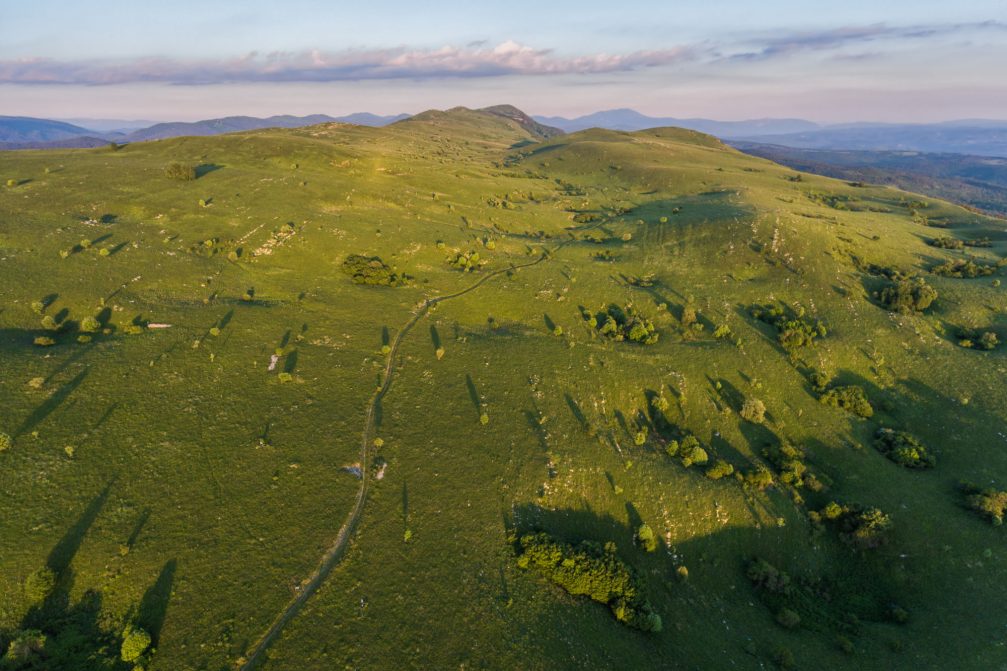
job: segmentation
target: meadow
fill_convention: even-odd
[[[705,135],[675,128],[625,132],[589,130],[553,138],[498,113],[460,109],[425,113],[380,129],[337,124],[76,150],[0,152],[0,361],[0,640],[8,668],[174,669],[833,668],[1007,668],[1007,556],[996,518],[973,510],[962,481],[993,492],[1007,488],[1007,396],[1003,345],[975,346],[1007,339],[1007,295],[999,280],[1007,248],[1005,223],[945,202],[897,190],[805,174],[738,152]],[[569,593],[570,577],[527,566],[519,540],[539,531],[570,551],[585,546],[629,571],[663,626],[644,632],[610,604]],[[907,432],[935,458],[931,467],[906,467],[878,437],[884,428]],[[970,259],[991,273],[971,278],[932,272],[943,263]],[[836,400],[853,387],[868,401],[870,416]],[[150,640],[132,660],[125,645],[136,628]],[[942,236],[987,245],[934,245]],[[926,306],[914,277],[937,293]],[[588,571],[581,559],[557,566]]]

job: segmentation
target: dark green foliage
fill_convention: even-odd
[[[524,534],[518,540],[519,551],[518,566],[522,568],[535,568],[545,573],[550,580],[571,594],[589,596],[592,600],[608,605],[617,619],[626,625],[646,631],[660,632],[662,625],[660,616],[654,611],[644,595],[643,585],[633,569],[621,561],[613,552],[587,540],[575,546],[557,541],[544,532]]]
[[[488,262],[482,258],[477,251],[456,252],[445,258],[449,266],[464,272],[470,272],[479,270]]]
[[[960,250],[966,247],[991,247],[992,243],[988,237],[984,238],[969,240],[963,240],[944,236],[928,240],[928,244],[938,248],[956,250]]]
[[[25,582],[25,594],[29,601],[34,604],[41,604],[52,592],[56,583],[56,574],[48,567],[42,567],[29,575]]]
[[[347,257],[342,266],[343,271],[351,277],[353,283],[362,285],[401,286],[405,284],[407,280],[405,276],[396,273],[377,256],[369,257],[355,254]]]
[[[780,482],[795,488],[805,487],[812,491],[822,491],[827,487],[809,468],[805,462],[806,454],[802,447],[783,442],[777,448],[766,448],[763,454],[770,462],[776,471]],[[760,480],[765,482],[765,475],[760,475]]]
[[[930,270],[933,274],[941,276],[957,278],[974,278],[991,275],[997,271],[997,266],[992,264],[985,264],[977,263],[972,259],[960,259],[956,260],[949,260],[943,263],[933,266]]]
[[[793,629],[799,626],[801,622],[800,614],[788,608],[783,608],[776,614],[776,622],[787,629]]]
[[[995,349],[999,344],[999,339],[996,333],[992,331],[982,331],[970,329],[961,329],[958,334],[958,344],[963,347],[968,348],[980,349],[989,351]]]
[[[617,341],[627,340],[643,344],[651,345],[656,343],[659,338],[659,334],[651,321],[640,315],[629,305],[622,307],[611,303],[607,308],[595,315],[585,311],[582,316],[589,322],[593,319],[598,332],[607,338]]]
[[[877,433],[874,445],[879,452],[898,465],[916,469],[931,468],[936,465],[936,459],[918,439],[906,432],[885,428],[880,428]]]
[[[635,534],[635,539],[639,546],[647,552],[654,552],[658,546],[658,540],[652,528],[645,523],[640,525]]]
[[[749,563],[745,574],[755,587],[775,594],[790,595],[792,588],[790,576],[785,572],[777,568],[764,559],[756,558]]]
[[[817,524],[827,524],[833,526],[843,542],[857,549],[871,549],[879,547],[887,541],[886,536],[892,525],[890,517],[878,508],[869,508],[856,504],[840,504],[836,502],[830,502],[822,510],[810,513],[812,521]]]
[[[822,321],[817,320],[813,322],[805,318],[805,311],[803,307],[792,310],[781,304],[769,304],[765,305],[753,305],[750,311],[751,317],[773,326],[777,329],[777,338],[781,347],[792,355],[802,348],[812,346],[816,338],[823,337],[828,333]]]
[[[882,289],[877,295],[879,302],[888,309],[895,312],[905,313],[922,312],[931,306],[938,296],[937,292],[921,278],[900,280]]]
[[[746,490],[762,492],[766,490],[774,484],[774,478],[772,472],[768,469],[764,467],[758,467],[744,474],[743,483]]]
[[[670,441],[666,449],[669,456],[678,457],[686,468],[692,465],[703,465],[707,463],[709,457],[707,452],[702,446],[699,440],[693,435],[687,435],[680,441]]]
[[[186,165],[179,163],[171,163],[165,169],[165,175],[169,178],[182,181],[188,181],[195,180],[197,176],[195,167],[190,165]]]
[[[706,469],[705,476],[713,480],[716,480],[733,475],[735,469],[733,465],[722,459],[717,459],[713,464]]]
[[[833,387],[825,392],[818,398],[820,402],[829,406],[841,408],[860,417],[869,418],[873,415],[874,411],[862,387],[855,385]]]
[[[45,668],[42,664],[47,638],[44,633],[36,629],[18,630],[10,642],[4,655],[0,660],[0,668],[7,669],[28,669]]]
[[[997,526],[1002,525],[1007,511],[1007,491],[1001,491],[990,488],[983,489],[971,484],[963,484],[961,488],[965,496],[965,503],[968,508],[988,519],[992,523]]]

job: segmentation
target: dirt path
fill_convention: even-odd
[[[360,448],[361,480],[353,506],[333,541],[322,556],[316,568],[301,584],[299,592],[277,616],[266,631],[249,649],[246,656],[238,659],[236,665],[240,671],[250,671],[263,661],[264,654],[286,626],[299,612],[342,558],[354,531],[362,515],[367,498],[369,483],[370,450],[374,428],[376,408],[390,388],[395,370],[395,362],[401,343],[420,319],[424,317],[434,305],[469,293],[500,274],[536,265],[549,258],[551,253],[546,252],[533,261],[511,266],[488,273],[468,287],[455,293],[424,300],[407,323],[400,329],[391,343],[380,385],[370,400],[365,419]]]

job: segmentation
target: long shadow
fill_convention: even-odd
[[[109,253],[109,256],[113,256],[117,254],[122,250],[127,247],[129,243],[126,240],[115,245],[108,249]]]
[[[583,429],[587,430],[589,426],[587,418],[574,398],[568,393],[564,393],[565,402],[573,415]]]
[[[442,345],[442,342],[438,331],[435,325],[430,325],[430,331],[431,341],[435,351],[440,349]]]
[[[89,370],[85,368],[72,379],[61,387],[51,396],[29,414],[14,433],[14,439],[32,430],[55,410],[81,385]]]
[[[548,331],[552,332],[556,329],[556,325],[554,321],[550,317],[548,314],[543,314],[544,323]]]
[[[297,365],[298,359],[298,350],[294,350],[286,355],[283,367],[283,371],[289,374],[293,373]]]
[[[126,547],[132,549],[138,539],[150,516],[150,508],[145,508],[141,513],[136,522],[126,542]]]
[[[482,405],[480,397],[471,375],[466,374],[466,386],[470,400],[478,415],[482,413]]]
[[[234,309],[229,309],[220,319],[217,324],[218,328],[223,329],[227,327],[233,318],[234,313]]]
[[[157,646],[165,619],[177,565],[176,559],[171,559],[164,564],[156,581],[144,594],[139,605],[137,615],[137,624],[150,634],[153,645]]]
[[[196,179],[198,179],[210,173],[220,169],[224,166],[214,163],[199,164],[194,168]]]
[[[45,564],[58,576],[67,570],[79,549],[86,534],[97,518],[107,500],[113,484],[114,478],[104,488],[88,505],[82,514],[51,550]]]

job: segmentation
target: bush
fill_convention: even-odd
[[[893,462],[901,466],[918,469],[931,468],[936,465],[936,458],[913,436],[903,431],[897,431],[886,428],[880,428],[876,434],[875,445],[876,449]]]
[[[891,311],[905,313],[922,312],[931,306],[938,296],[937,292],[921,278],[900,280],[882,289],[877,295],[878,299],[882,305]]]
[[[168,178],[183,181],[190,181],[196,179],[196,171],[194,166],[181,164],[182,163],[171,163],[165,169],[165,174]]]
[[[767,304],[769,305],[753,305],[749,312],[753,318],[773,326],[777,329],[777,338],[781,347],[790,354],[796,353],[799,349],[812,346],[816,338],[823,337],[827,334],[827,330],[823,323],[817,320],[813,322],[805,319],[805,312],[803,307],[792,310],[783,305]]]
[[[143,629],[134,625],[128,625],[123,634],[123,641],[121,647],[120,654],[122,661],[131,662],[138,660],[151,645],[151,639],[150,634]]]
[[[448,256],[446,259],[448,265],[464,272],[470,272],[479,270],[488,262],[482,259],[478,251],[470,251],[464,252],[458,252]]]
[[[818,400],[825,405],[841,408],[851,413],[864,418],[870,418],[874,411],[862,387],[854,385],[849,385],[832,388],[821,395]]]
[[[101,329],[101,324],[98,319],[92,316],[88,316],[83,319],[80,324],[80,330],[87,333],[95,332]]]
[[[651,321],[635,312],[630,304],[621,308],[617,305],[611,304],[606,308],[595,315],[585,310],[582,315],[586,321],[594,323],[595,327],[601,335],[616,341],[628,341],[649,345],[655,344],[659,338],[659,334]]]
[[[837,529],[840,539],[845,543],[859,549],[870,549],[879,547],[887,540],[886,535],[892,525],[890,517],[878,508],[867,508],[857,504],[847,505],[831,502],[822,509],[811,514],[812,521],[819,524],[829,523]]]
[[[8,434],[0,432],[0,452],[6,451],[8,449],[12,446],[12,439]]]
[[[677,455],[681,460],[682,464],[687,468],[693,465],[703,465],[707,463],[708,459],[708,454],[696,437],[691,434],[683,438],[677,451]]]
[[[55,341],[53,338],[45,336],[39,336],[33,339],[33,344],[40,347],[47,347],[55,345]]]
[[[792,592],[791,580],[788,574],[780,570],[764,559],[756,558],[749,563],[746,572],[747,577],[757,589],[762,589],[772,593],[787,596]]]
[[[718,459],[705,471],[705,475],[712,480],[718,480],[724,477],[731,476],[735,470],[732,464],[722,459]]]
[[[776,616],[777,623],[788,629],[794,629],[800,625],[801,619],[798,613],[788,608],[781,608]]]
[[[754,398],[749,398],[745,400],[740,412],[740,416],[744,419],[753,423],[760,424],[764,422],[766,409],[765,405],[761,400]]]
[[[943,263],[933,266],[930,270],[934,275],[957,278],[974,278],[991,275],[996,272],[998,266],[991,264],[978,264],[972,259],[959,259],[955,260],[949,260]]]
[[[403,275],[397,274],[377,256],[370,257],[354,254],[347,257],[342,265],[343,272],[350,276],[354,284],[364,285],[399,286],[406,284],[407,278]]]
[[[614,554],[614,545],[606,549],[595,543],[585,541],[575,546],[559,542],[542,532],[525,534],[518,539],[519,555],[517,563],[520,568],[535,568],[544,572],[551,581],[573,595],[585,595],[597,602],[608,605],[616,619],[627,625],[645,631],[660,632],[663,623],[645,596],[642,582],[633,570]]]
[[[25,585],[25,593],[29,601],[33,604],[37,605],[45,601],[55,588],[56,580],[56,576],[52,569],[46,566],[35,571],[26,578]]]
[[[746,489],[763,492],[774,484],[774,479],[772,473],[769,469],[761,466],[744,474],[743,483]]]
[[[1005,513],[1007,513],[1007,491],[1000,491],[992,489],[982,489],[973,485],[966,484],[961,487],[966,497],[966,503],[967,507],[985,517],[996,526],[1003,524]]]
[[[22,669],[47,668],[42,664],[36,664],[41,661],[40,657],[44,650],[47,638],[40,630],[34,629],[18,630],[9,644],[5,655],[0,661],[12,664],[14,669]],[[2,667],[6,669],[7,665]]]
[[[650,526],[643,522],[637,530],[635,536],[636,542],[647,552],[654,552],[658,546],[658,541],[654,532]]]

